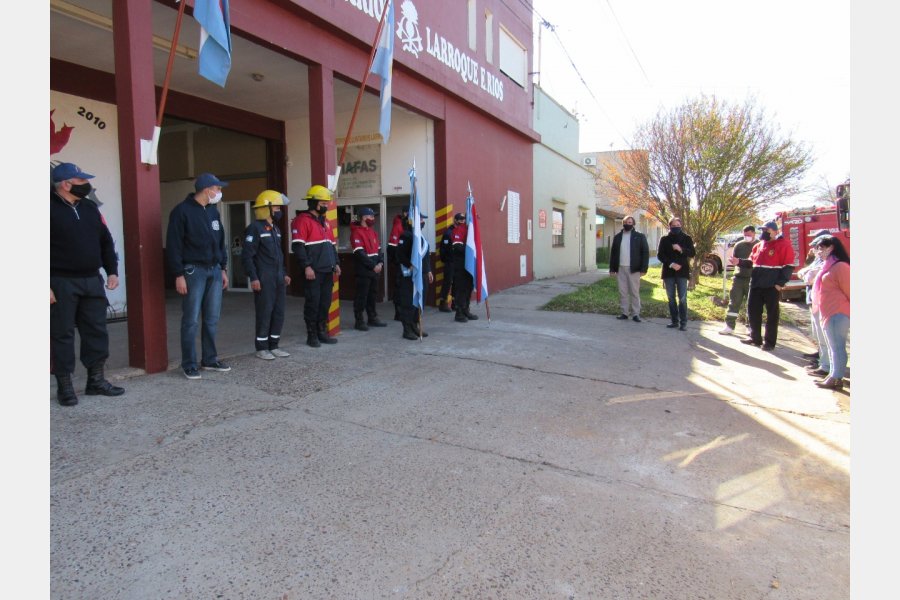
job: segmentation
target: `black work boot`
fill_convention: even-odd
[[[376,312],[372,311],[367,313],[368,321],[367,323],[369,327],[386,327],[387,324],[379,320]]]
[[[407,322],[403,322],[403,329],[402,338],[410,340],[418,340],[419,338],[414,329],[413,325]]]
[[[438,307],[440,312],[444,312],[447,313],[451,312],[451,309],[445,299],[441,299],[439,302],[439,306]]]
[[[100,362],[88,368],[88,379],[85,390],[86,395],[118,396],[124,394],[124,388],[113,385],[104,378],[104,363]]]
[[[354,313],[355,319],[355,323],[354,328],[361,331],[368,331],[368,327],[364,319],[362,310]]]
[[[416,322],[413,326],[413,331],[419,335],[423,338],[428,336],[429,334],[422,329],[421,324],[417,323]]]
[[[463,313],[469,321],[470,320],[478,320],[478,316],[477,316],[470,312],[468,305],[464,310]]]
[[[314,348],[317,348],[321,345],[318,339],[317,322],[308,320],[306,321],[307,333],[307,345]]]
[[[56,374],[57,386],[58,386],[57,395],[58,403],[63,406],[73,406],[78,404],[78,399],[75,392],[70,374]]]
[[[336,344],[338,340],[332,337],[328,333],[326,323],[322,321],[319,321],[317,329],[317,338],[319,342],[326,344]]]
[[[455,321],[464,323],[468,322],[468,318],[460,307],[457,307],[455,317]]]

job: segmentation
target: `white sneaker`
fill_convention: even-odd
[[[268,350],[260,350],[256,352],[256,357],[265,360],[275,360],[275,355]]]
[[[724,335],[732,335],[734,334],[734,330],[733,328],[726,325],[723,329],[719,331],[719,334]]]
[[[271,354],[275,357],[282,358],[291,356],[289,355],[291,354],[287,352],[278,348],[275,348],[270,350]]]

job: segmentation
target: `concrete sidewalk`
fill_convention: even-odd
[[[127,389],[121,398],[82,397],[78,407],[61,407],[51,400],[51,597],[56,598],[567,598],[847,598],[850,594],[850,397],[814,387],[798,354],[810,347],[799,331],[784,330],[775,353],[766,353],[716,333],[721,324],[690,324],[687,333],[666,329],[664,319],[620,322],[611,316],[538,311],[550,298],[602,276],[593,272],[522,285],[490,296],[491,322],[472,304],[481,319],[463,324],[429,307],[424,326],[431,335],[422,342],[402,340],[399,322],[363,333],[347,328],[333,347],[306,348],[296,326],[303,301],[290,303],[284,346],[292,357],[263,362],[252,355],[252,308],[220,332],[220,354],[234,367],[230,373],[204,372],[201,381],[187,381],[178,369],[150,376],[117,365],[110,371]],[[385,304],[379,312],[388,320],[393,309]]]

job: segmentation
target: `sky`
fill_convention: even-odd
[[[844,181],[850,175],[850,0],[760,0],[755,2],[711,0],[577,0],[530,0],[537,15],[554,27],[535,27],[535,70],[542,88],[580,119],[580,152],[627,149],[638,126],[652,120],[660,110],[667,112],[702,94],[741,104],[752,97],[782,134],[810,146],[815,160],[803,183],[818,190],[795,198],[785,204],[810,205],[816,196]]]

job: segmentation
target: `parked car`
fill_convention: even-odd
[[[717,238],[714,252],[706,255],[703,260],[700,266],[700,271],[703,276],[714,276],[723,272],[723,267],[730,271],[735,268],[729,264],[729,259],[732,257],[735,244],[743,239],[743,233],[738,233],[734,234],[726,234]],[[723,262],[723,252],[725,257]]]

